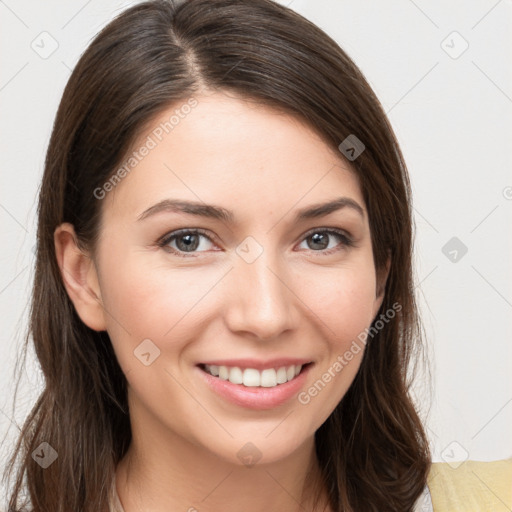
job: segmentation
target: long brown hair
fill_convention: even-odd
[[[186,2],[154,0],[131,7],[104,28],[85,51],[68,81],[57,113],[46,158],[38,209],[37,256],[29,330],[44,377],[44,389],[25,422],[8,470],[15,476],[9,503],[10,511],[29,510],[36,512],[96,512],[106,510],[115,469],[131,441],[125,377],[116,359],[108,334],[88,329],[78,316],[64,288],[56,258],[53,233],[62,222],[72,222],[81,246],[94,249],[101,226],[101,204],[93,192],[110,178],[147,122],[168,106],[187,99],[202,87],[235,93],[302,118],[335,150],[351,134],[364,143],[365,150],[350,164],[358,176],[368,211],[376,272],[382,272],[390,255],[391,263],[380,314],[392,310],[397,314],[369,337],[362,364],[348,392],[315,435],[316,451],[333,511],[409,511],[424,488],[431,460],[426,435],[409,395],[410,361],[420,347],[421,331],[415,303],[411,263],[412,227],[410,188],[406,167],[395,137],[381,105],[359,69],[333,39],[298,14],[269,0],[190,0]],[[44,470],[30,455],[45,441],[58,452],[58,462]],[[21,504],[23,492],[29,496],[29,504]]]

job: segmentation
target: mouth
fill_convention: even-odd
[[[270,361],[264,361],[253,359],[221,360],[204,361],[196,366],[200,382],[204,383],[209,390],[222,399],[231,403],[236,406],[259,411],[269,410],[292,403],[292,399],[306,384],[310,369],[315,363],[306,359],[291,358],[287,357]]]
[[[273,367],[258,369],[250,367],[221,365],[219,364],[199,364],[198,367],[207,374],[220,380],[227,381],[236,385],[242,385],[249,388],[271,388],[278,387],[293,380],[314,363],[310,362],[302,364],[277,365]]]

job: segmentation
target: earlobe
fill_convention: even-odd
[[[91,257],[79,248],[73,225],[69,223],[64,223],[57,227],[54,233],[54,239],[56,256],[64,286],[78,314],[84,323],[90,328],[97,331],[107,330],[99,283],[95,266]]]

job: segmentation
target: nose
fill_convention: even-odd
[[[278,339],[285,332],[295,329],[300,318],[297,306],[298,299],[294,292],[289,270],[287,270],[283,261],[273,256],[270,250],[265,249],[257,259],[249,263],[241,257],[235,257],[234,268],[229,275],[226,293],[228,297],[224,317],[228,327],[232,332],[246,336],[250,334],[253,338],[263,341]]]

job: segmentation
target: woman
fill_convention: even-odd
[[[426,435],[409,396],[408,363],[421,347],[411,272],[412,227],[409,180],[398,145],[379,102],[357,67],[332,39],[298,14],[268,0],[192,0],[181,2],[162,1],[146,2],[126,10],[95,38],[72,73],[59,108],[49,146],[39,203],[37,263],[31,315],[31,333],[45,378],[45,389],[25,424],[11,466],[19,464],[9,510],[22,510],[25,487],[33,512],[94,511],[233,510],[384,511],[429,510],[427,478],[431,462]]]

